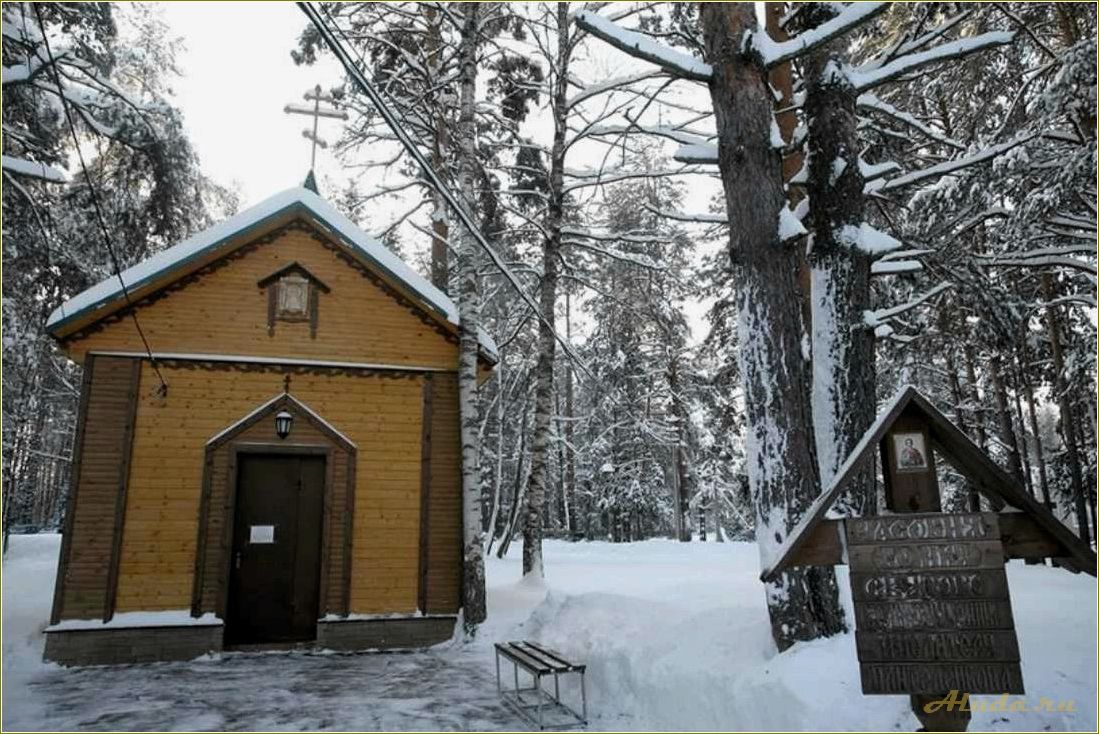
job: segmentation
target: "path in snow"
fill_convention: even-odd
[[[546,584],[520,581],[519,547],[507,560],[488,560],[489,618],[473,644],[448,643],[423,652],[384,654],[240,653],[185,663],[70,669],[41,663],[42,633],[49,611],[59,538],[48,536],[14,536],[3,567],[3,729],[449,730],[522,728],[496,698],[491,642],[524,638],[537,639],[587,663],[591,729],[846,730],[911,731],[916,725],[904,696],[861,696],[852,634],[800,645],[779,657],[771,642],[758,571],[758,552],[753,544],[655,541],[631,544],[546,542]],[[1096,581],[1088,577],[1012,561],[1008,569],[1028,697],[1075,700],[1076,712],[976,713],[972,730],[1096,730]]]
[[[521,725],[498,701],[493,678],[429,652],[378,654],[241,653],[184,663],[165,663],[63,671],[53,670],[32,681],[25,690],[42,714],[32,720],[22,718],[19,703],[5,700],[5,729],[31,727],[35,729],[101,731],[132,730],[447,730],[511,730]]]

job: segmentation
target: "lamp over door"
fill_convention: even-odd
[[[277,436],[281,439],[285,439],[289,435],[292,425],[294,419],[292,414],[285,410],[280,410],[275,416],[275,427]]]

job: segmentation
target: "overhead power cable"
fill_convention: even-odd
[[[168,386],[140,323],[126,284],[122,276],[122,268],[111,238],[97,193],[84,159],[74,121],[55,60],[51,50],[45,25],[43,21],[39,4],[32,3],[47,54],[49,65],[56,83],[61,104],[73,141],[79,162],[92,202],[99,228],[102,234],[115,274],[119,281],[124,299],[138,334],[143,344],[153,369],[160,383],[160,393],[166,395]]]
[[[572,348],[568,341],[559,335],[552,322],[552,314],[548,317],[543,313],[534,298],[526,292],[514,274],[486,239],[466,203],[445,184],[424,155],[416,146],[398,119],[384,95],[368,80],[335,33],[350,43],[338,23],[333,22],[336,32],[331,29],[326,21],[311,2],[297,2],[357,87],[366,95],[399,142],[418,164],[431,187],[448,205],[523,301],[534,311],[543,325],[547,327],[570,360],[586,374],[591,376],[591,372]]]

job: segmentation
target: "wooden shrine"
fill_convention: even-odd
[[[457,307],[448,297],[311,190],[299,187],[282,192],[69,299],[51,315],[46,328],[69,358],[82,365],[84,378],[76,432],[72,482],[45,656],[64,665],[187,659],[224,649],[314,646],[331,649],[416,648],[450,638],[461,603],[461,466],[457,380],[460,324]],[[480,334],[480,373],[486,377],[496,358],[490,336]]]
[[[864,695],[911,694],[915,712],[929,729],[964,729],[969,715],[935,719],[926,715],[921,704],[954,691],[978,694],[1024,693],[1024,686],[1004,563],[1009,558],[1053,558],[1068,569],[1096,575],[1096,554],[1003,470],[913,387],[906,387],[892,400],[789,536],[774,561],[760,574],[763,581],[772,581],[785,569],[798,566],[848,564],[856,624],[856,644]],[[887,513],[868,517],[839,519],[826,518],[828,509],[875,457],[880,451]],[[943,513],[936,469],[936,456],[948,462],[987,499],[993,512]]]

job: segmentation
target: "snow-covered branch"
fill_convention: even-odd
[[[909,113],[897,109],[870,93],[863,93],[858,96],[856,104],[861,109],[875,111],[892,119],[910,126],[932,140],[963,151],[965,146],[932,127],[924,123]]]
[[[566,101],[566,109],[571,109],[583,102],[599,95],[626,87],[641,81],[658,78],[665,76],[663,71],[648,70],[640,73],[609,79],[603,82],[583,87],[580,91]]]
[[[892,275],[922,271],[923,266],[919,261],[913,260],[879,260],[871,264],[871,275]]]
[[[678,169],[657,171],[642,171],[607,173],[598,170],[582,171],[578,170],[566,171],[566,175],[579,181],[566,185],[563,190],[566,193],[587,187],[600,186],[621,181],[643,178],[665,178],[683,175],[708,173],[704,170],[690,166],[684,166]]]
[[[857,2],[846,6],[832,19],[790,40],[779,43],[772,40],[764,28],[747,32],[743,42],[744,51],[756,50],[760,55],[767,68],[772,68],[802,56],[866,22],[886,9],[890,3],[886,2]]]
[[[902,304],[890,308],[873,311],[868,310],[864,312],[864,325],[876,329],[894,319],[901,314],[919,306],[940,293],[952,287],[952,283],[944,282]]]
[[[878,256],[899,249],[904,246],[900,241],[887,234],[876,229],[868,223],[864,222],[859,226],[846,225],[836,232],[836,237],[838,241],[848,246],[874,256]]]
[[[864,91],[931,64],[962,57],[981,50],[1011,43],[1016,35],[1012,32],[995,31],[942,44],[926,51],[905,55],[877,68],[869,68],[865,66],[846,72],[853,87],[858,91]]]
[[[646,256],[627,252],[594,244],[585,238],[563,240],[563,244],[567,244],[621,261],[630,263],[650,270],[662,270],[663,267]]]
[[[678,221],[698,223],[715,224],[724,225],[728,224],[728,220],[726,216],[721,214],[699,213],[687,213],[653,207],[651,204],[646,203],[645,208],[649,211],[661,217]]]
[[[898,188],[945,175],[961,169],[988,161],[1034,138],[1034,134],[1028,134],[1003,143],[991,146],[971,155],[948,161],[923,169],[903,175],[885,182],[878,190],[884,191],[893,190]]]
[[[979,257],[979,263],[987,267],[1061,267],[1079,271],[1095,276],[1097,272],[1096,264],[1073,257],[1074,254],[1086,254],[1094,256],[1095,252],[1095,244],[1093,240],[1090,246],[1082,250],[1071,246],[1067,247],[1045,248],[1028,251],[1005,253]]]
[[[638,244],[670,244],[673,240],[667,236],[645,234],[634,232],[619,232],[604,230],[597,230],[586,227],[567,225],[560,228],[563,236],[592,240],[612,242],[628,242]]]
[[[879,54],[871,60],[861,66],[864,71],[879,68],[895,58],[915,52],[941,37],[962,21],[972,15],[973,10],[967,9],[950,18],[935,28],[909,40],[904,40],[903,36],[893,45]]]
[[[49,165],[12,156],[2,155],[2,169],[14,174],[37,179],[53,183],[65,183],[69,180],[65,173]]]
[[[673,76],[707,83],[713,72],[711,66],[687,54],[660,44],[644,34],[622,28],[608,19],[590,11],[579,11],[574,17],[578,26],[612,46],[632,56],[656,65]]]
[[[588,137],[619,135],[638,133],[661,137],[677,142],[682,145],[705,144],[708,139],[703,133],[690,130],[683,126],[675,126],[661,125],[655,126],[636,124],[624,125],[591,125],[583,134]]]
[[[707,164],[718,165],[718,147],[716,144],[702,143],[693,143],[691,144],[682,145],[673,153],[673,159],[681,163],[694,164]]]

